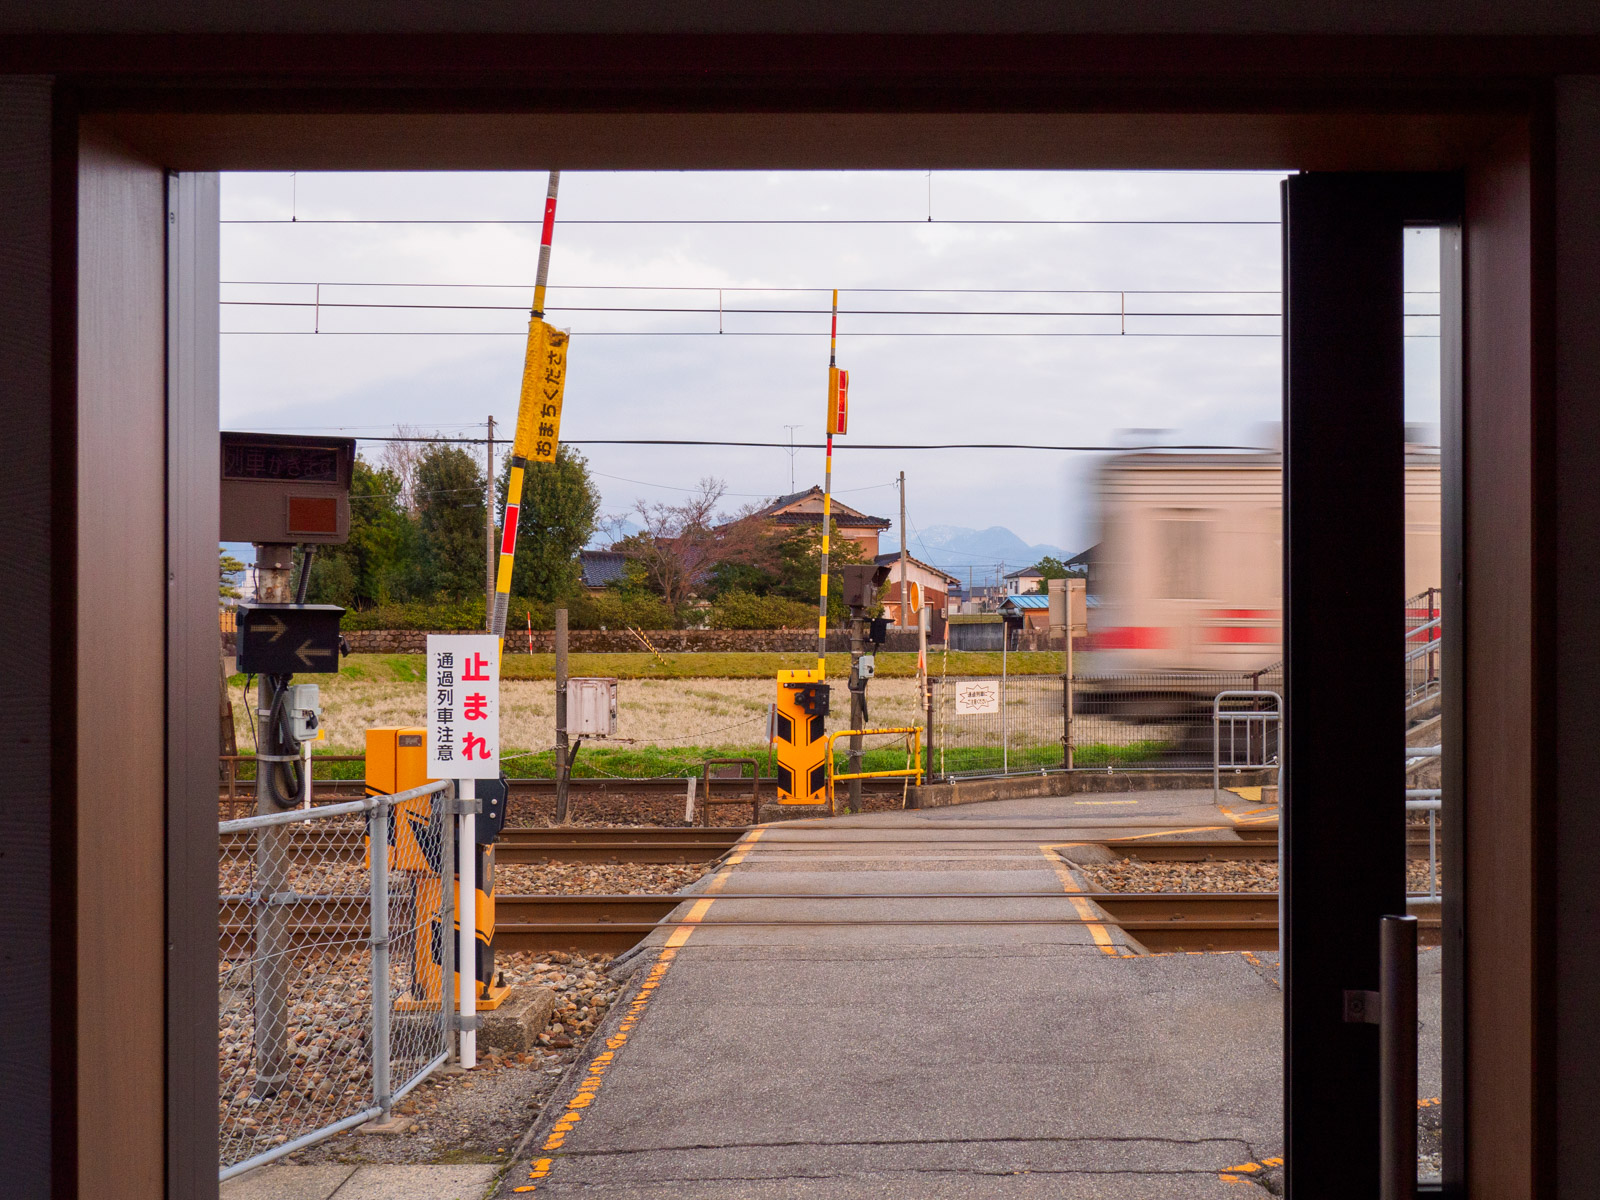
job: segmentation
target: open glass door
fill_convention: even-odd
[[[1415,956],[1396,955],[1401,984],[1381,993],[1380,923],[1407,914],[1408,659],[1412,622],[1402,616],[1406,591],[1405,230],[1420,225],[1443,226],[1441,288],[1445,580],[1458,577],[1451,547],[1460,523],[1450,426],[1458,406],[1455,383],[1458,238],[1449,230],[1460,218],[1460,182],[1451,175],[1313,173],[1288,179],[1283,187],[1284,303],[1285,738],[1281,828],[1286,1180],[1289,1196],[1304,1198],[1409,1195],[1415,1188],[1415,1056],[1393,1052],[1401,1041],[1415,1049],[1416,996],[1405,972],[1415,970]],[[1452,975],[1460,970],[1459,943],[1444,924],[1444,1114],[1452,1123],[1460,1119],[1452,1104]],[[1447,630],[1456,618],[1447,593],[1438,615]],[[1441,823],[1448,836],[1452,804],[1445,788]],[[1388,1037],[1373,1020],[1377,1009],[1391,1018]],[[1420,908],[1430,941],[1442,936]]]

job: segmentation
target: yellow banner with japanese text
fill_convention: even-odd
[[[555,462],[558,445],[570,335],[536,318],[530,325],[522,384],[518,420],[513,447],[513,455],[532,462]]]

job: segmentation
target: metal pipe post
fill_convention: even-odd
[[[441,845],[439,858],[440,884],[440,906],[437,941],[440,963],[440,1015],[443,1040],[459,1060],[459,1052],[452,1034],[456,1031],[455,1004],[451,994],[455,988],[456,908],[456,887],[454,882],[455,844],[455,809],[459,796],[459,785],[434,794],[434,814],[440,830]],[[426,952],[419,945],[418,954]]]
[[[388,803],[380,800],[369,815],[371,975],[373,1100],[381,1111],[380,1121],[389,1121],[392,1102],[390,1050],[391,1027],[388,855],[390,811]]]
[[[863,627],[864,619],[852,608],[850,620],[850,674],[848,683],[850,699],[850,720],[852,729],[861,729],[865,723],[864,682],[859,675],[859,660],[864,650]],[[860,734],[850,736],[847,760],[849,773],[859,775],[862,769],[864,739]],[[861,780],[853,777],[849,782],[849,800],[852,813],[859,814],[862,810]]]
[[[279,825],[256,830],[254,891],[256,896],[253,960],[252,1012],[254,1027],[255,1075],[253,1094],[263,1097],[276,1095],[288,1077],[288,906],[279,901],[288,884],[288,831]],[[275,756],[283,753],[276,722],[272,720],[274,688],[268,676],[258,678],[257,709],[256,816],[268,816],[280,811],[272,799],[270,774],[278,766]],[[257,596],[264,603],[292,603],[293,546],[279,544],[257,544]]]
[[[1008,773],[1008,727],[1007,700],[1009,631],[1003,618],[1001,625],[1002,633],[1002,673],[1000,693],[1000,707],[1002,746],[1002,774]]]
[[[1417,1164],[1417,917],[1388,915],[1380,919],[1380,1200],[1415,1200]]]
[[[494,514],[495,482],[494,448],[495,444],[495,418],[490,414],[487,419],[486,462],[485,536],[486,556],[486,600],[485,627],[488,632],[495,632],[496,574],[497,561]]]
[[[569,782],[570,768],[567,699],[568,669],[568,611],[565,607],[556,609],[554,639],[555,668],[556,782],[556,821],[564,824],[568,819],[569,803]]]
[[[472,811],[463,811],[460,817],[457,852],[459,884],[457,905],[460,915],[458,954],[459,970],[460,1064],[463,1069],[472,1070],[476,1064],[476,853],[476,817]],[[459,795],[463,801],[475,800],[475,780],[459,780]]]
[[[1068,579],[1065,591],[1066,611],[1064,662],[1065,670],[1064,679],[1065,685],[1064,708],[1065,767],[1069,771],[1074,769],[1074,747],[1073,740],[1075,676],[1072,612],[1072,583]]]
[[[927,751],[925,780],[932,778],[932,748],[933,740],[932,717],[933,713],[931,680],[927,664],[927,644],[931,612],[927,605],[918,608],[918,662],[921,696],[925,709],[924,730],[926,735]]]
[[[255,1071],[253,1094],[262,1097],[275,1096],[287,1079],[287,929],[288,907],[278,899],[285,890],[287,874],[286,833],[282,827],[272,826],[255,830],[255,915],[252,1000],[254,1031]],[[279,811],[271,798],[269,774],[276,764],[259,756],[277,754],[276,723],[271,720],[273,690],[270,680],[265,675],[258,679],[257,713],[258,755],[256,762],[256,816],[267,816]]]
[[[907,609],[909,604],[908,579],[908,564],[906,522],[905,471],[899,471],[900,523],[900,589],[899,624],[903,626],[909,626],[910,620]]]

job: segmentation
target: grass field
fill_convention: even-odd
[[[685,778],[699,775],[707,758],[755,758],[763,778],[770,775],[767,744],[663,747],[657,746],[620,746],[584,743],[574,766],[575,778]],[[1125,746],[1099,744],[1076,747],[1075,765],[1079,767],[1131,766],[1156,755],[1166,743],[1145,740]],[[935,766],[952,773],[999,770],[1002,761],[997,748],[952,747],[936,753]],[[507,751],[503,759],[506,775],[515,778],[554,778],[553,752]],[[1061,764],[1058,744],[1011,748],[1010,765],[1012,771],[1054,769]],[[884,746],[889,739],[880,738],[863,753],[864,771],[904,769],[906,758],[903,740]],[[316,779],[363,779],[362,762],[316,762],[313,771]],[[842,739],[835,755],[836,770],[845,771],[846,754]],[[254,780],[253,763],[239,764],[239,780]],[[751,771],[746,766],[741,773],[748,777]],[[248,744],[241,751],[250,754]]]
[[[765,723],[778,669],[812,664],[804,655],[754,654],[683,654],[666,656],[668,668],[642,654],[573,654],[570,673],[619,677],[619,737],[585,743],[575,766],[578,777],[643,777],[695,775],[707,757],[754,757],[766,763]],[[327,741],[317,748],[326,755],[363,753],[367,728],[421,725],[424,718],[423,655],[350,655],[338,674],[297,677],[320,686]],[[501,698],[501,732],[507,773],[521,777],[551,777],[554,721],[553,656],[507,655]],[[1173,735],[1162,725],[1132,726],[1080,715],[1075,724],[1075,762],[1082,767],[1131,764],[1148,758]],[[877,727],[923,725],[913,654],[878,655],[878,672],[869,691],[871,724]],[[1059,765],[1061,751],[1047,714],[1035,714],[1036,729],[1024,722],[1013,724],[1009,756],[1012,770],[1048,768]],[[940,717],[943,766],[948,771],[999,770],[1000,751],[972,730],[965,731]],[[828,663],[837,691],[827,725],[829,732],[847,728],[848,706],[843,688],[848,656],[833,655]],[[242,675],[231,680],[237,743],[244,754],[255,747]],[[1012,675],[1054,675],[1060,668],[1059,654],[1019,653],[1007,656]],[[953,674],[998,673],[999,653],[951,653],[947,668]],[[868,753],[868,770],[904,766],[904,751],[881,737]],[[316,772],[320,778],[359,778],[360,764],[327,764]],[[930,663],[936,671],[946,666],[940,654]]]

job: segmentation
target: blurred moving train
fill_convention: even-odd
[[[1282,656],[1282,465],[1278,451],[1219,454],[1144,452],[1117,455],[1103,463],[1098,482],[1100,539],[1089,555],[1089,636],[1079,671],[1103,676],[1121,672],[1255,672],[1279,662]],[[1409,431],[1405,457],[1406,597],[1426,596],[1431,610],[1441,579],[1440,455],[1437,447],[1417,443]]]

